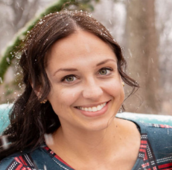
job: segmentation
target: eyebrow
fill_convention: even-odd
[[[57,72],[62,71],[68,71],[66,72],[73,71],[79,71],[77,69],[73,68],[62,68],[58,69],[58,70],[54,72],[53,77]],[[99,66],[104,64],[110,61],[112,61],[116,63],[116,61],[112,59],[107,59],[103,61],[102,61],[95,66]]]
[[[55,71],[53,75],[55,75],[57,72],[62,71],[69,71],[67,72],[72,71],[77,71],[77,69],[73,68],[62,68],[58,69],[57,71]]]
[[[116,63],[117,62],[113,59],[107,59],[97,64],[96,66],[99,66],[104,64],[110,61],[112,61]]]

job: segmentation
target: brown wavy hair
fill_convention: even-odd
[[[139,87],[136,81],[129,77],[125,72],[126,66],[126,62],[122,54],[120,46],[113,39],[113,38],[109,32],[102,24],[92,17],[91,17],[89,13],[76,11],[63,11],[50,14],[42,18],[28,34],[25,40],[21,50],[21,58],[19,63],[22,69],[23,73],[23,82],[25,86],[24,92],[16,101],[13,106],[10,116],[10,123],[9,127],[5,130],[1,138],[6,137],[8,142],[8,148],[4,150],[2,140],[1,140],[0,144],[0,160],[7,156],[15,152],[22,151],[27,148],[33,149],[44,142],[44,134],[53,133],[60,126],[60,122],[57,116],[53,110],[49,102],[42,104],[40,102],[47,98],[48,93],[49,94],[51,86],[45,70],[47,64],[48,56],[47,54],[53,44],[59,40],[68,36],[74,33],[77,28],[87,31],[95,35],[108,44],[112,47],[114,52],[117,57],[118,70],[124,82],[130,86],[133,87],[133,91]],[[36,97],[35,90],[41,87],[42,91],[40,98]]]

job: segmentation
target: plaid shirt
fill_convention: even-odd
[[[171,127],[167,125],[149,124],[144,124],[139,122],[135,122],[133,121],[137,126],[140,131],[141,137],[141,142],[138,157],[134,166],[131,170],[172,170],[172,127]],[[41,145],[43,146],[40,146],[32,152],[27,151],[21,154],[22,153],[17,153],[4,159],[0,162],[0,170],[73,170],[73,168],[71,167],[63,160],[52,151],[45,145]],[[116,169],[115,166],[114,169]]]

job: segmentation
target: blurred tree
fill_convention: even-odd
[[[159,51],[160,76],[160,96],[162,97],[161,110],[161,114],[165,114],[172,115],[172,89],[171,87],[172,83],[171,74],[172,76],[172,71],[171,67],[172,63],[172,58],[171,56],[172,50],[171,46],[172,42],[172,23],[171,25],[172,17],[172,1],[170,0],[160,1],[162,0],[156,0],[156,14],[157,16],[156,25],[158,29],[159,37],[160,41],[159,42],[159,48],[158,53]]]
[[[158,47],[158,37],[155,25],[155,0],[146,0],[142,1],[134,0],[129,0],[126,8],[127,12],[126,21],[126,48],[127,54],[126,54],[129,67],[128,70],[130,76],[134,78],[141,86],[138,92],[130,99],[130,103],[126,101],[126,104],[129,111],[139,112],[152,113],[157,114],[159,103],[159,98],[158,94],[159,88],[159,80],[158,76],[159,76],[158,70],[159,66],[157,47]],[[137,109],[136,106],[140,106]]]
[[[18,1],[14,0],[16,1],[11,1],[11,5],[10,5],[12,10],[15,15],[14,14],[13,25],[14,31],[16,32],[25,25],[25,23],[29,21],[35,14],[38,8],[40,1],[41,0],[16,0]]]
[[[16,32],[28,22],[35,14],[38,8],[38,6],[40,2],[40,0],[35,1],[33,0],[19,0],[15,1],[11,0],[1,0],[0,3],[0,15],[1,25],[2,23],[0,30],[1,41],[0,48],[5,47],[4,44],[6,44]],[[8,74],[6,80],[0,87],[0,92],[4,94],[0,96],[0,98],[2,102],[6,102],[10,100],[11,97],[13,101],[14,100],[14,96],[18,94],[19,88],[19,87],[15,85],[21,85],[17,81],[21,81],[15,76],[17,65],[16,61],[13,61],[13,66],[8,69]],[[13,48],[8,48],[8,49],[5,54],[7,54],[3,61],[3,56],[0,56],[1,62],[5,61],[4,64],[0,64],[0,71],[6,73],[7,69],[11,64],[10,59],[14,57]],[[0,76],[0,84],[2,83],[2,79]],[[6,99],[7,95],[8,97],[10,98]],[[13,95],[9,97],[12,93]],[[5,37],[5,39],[2,38]],[[14,92],[14,90],[15,91],[15,95]]]

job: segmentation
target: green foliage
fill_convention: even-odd
[[[1,84],[5,74],[10,65],[11,65],[12,61],[15,57],[14,53],[17,51],[17,47],[22,43],[22,41],[25,37],[28,31],[32,29],[37,22],[44,16],[50,13],[52,13],[67,8],[67,9],[72,5],[77,9],[82,10],[86,10],[93,11],[94,9],[93,5],[91,4],[94,2],[98,2],[101,0],[59,0],[59,1],[48,7],[37,17],[36,17],[32,20],[21,30],[18,33],[12,42],[6,49],[4,53],[0,58],[1,58],[0,65],[0,84]]]

